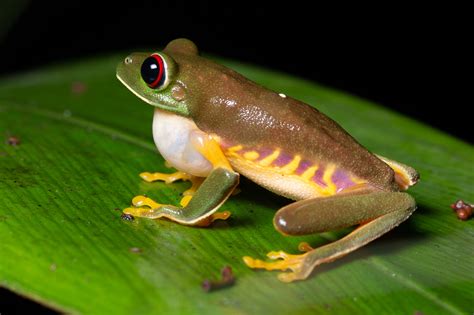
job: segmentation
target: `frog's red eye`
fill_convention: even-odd
[[[163,86],[166,77],[164,61],[163,61],[162,57],[157,54],[153,54],[144,60],[141,67],[141,74],[142,78],[145,82],[151,88],[159,88]]]

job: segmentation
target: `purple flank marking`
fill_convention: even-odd
[[[345,172],[342,170],[336,170],[332,176],[332,178],[331,178],[335,185],[336,185],[337,189],[336,191],[339,192],[345,189],[355,185],[355,183],[351,180],[349,175]]]
[[[291,162],[293,158],[292,156],[287,154],[283,152],[281,152],[277,158],[272,164],[273,165],[279,167],[281,167]]]
[[[261,160],[268,156],[272,153],[273,153],[274,150],[273,150],[269,148],[263,148],[256,150],[259,154],[259,156],[258,160]]]
[[[310,161],[304,160],[302,161],[301,161],[297,168],[295,172],[298,175],[300,175],[304,173],[304,171],[311,166],[312,166],[312,163]]]
[[[327,187],[327,185],[323,180],[323,179],[325,168],[326,167],[321,165],[318,169],[315,174],[312,178],[313,181],[317,184],[322,187]]]

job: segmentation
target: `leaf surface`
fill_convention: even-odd
[[[308,313],[413,314],[416,310],[425,313],[468,314],[474,311],[472,302],[474,229],[472,220],[464,222],[457,219],[448,205],[459,199],[474,200],[474,150],[472,146],[410,119],[389,111],[367,101],[286,75],[231,61],[220,61],[265,86],[311,104],[337,121],[370,150],[415,167],[421,174],[421,182],[410,191],[416,199],[419,208],[411,218],[396,229],[365,247],[335,262],[319,267],[308,280],[289,284],[278,282],[275,273],[250,270],[242,262],[241,256],[263,257],[270,250],[283,250],[296,253],[299,241],[307,241],[316,247],[343,236],[344,230],[305,237],[284,237],[273,229],[272,218],[276,210],[289,202],[244,179],[241,184],[242,192],[228,200],[223,208],[232,211],[232,218],[208,228],[190,228],[164,220],[145,220],[123,221],[118,210],[127,207],[134,195],[145,194],[160,202],[177,204],[188,183],[144,183],[137,175],[143,171],[167,171],[162,157],[156,152],[151,135],[152,109],[129,92],[115,79],[115,65],[123,56],[114,55],[14,76],[0,80],[0,129],[6,138],[16,136],[22,141],[17,147],[0,142],[0,285],[60,310],[74,313],[115,314],[135,313],[160,314],[304,314]],[[217,278],[223,265],[231,265],[238,280],[233,287],[207,294],[199,287],[204,278]],[[138,253],[129,249],[140,248]]]

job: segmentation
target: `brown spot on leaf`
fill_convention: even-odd
[[[16,136],[9,136],[6,142],[8,144],[12,146],[18,146],[21,142],[20,138]]]
[[[225,288],[230,286],[234,284],[235,282],[235,278],[232,272],[232,270],[230,266],[225,266],[221,271],[221,279],[216,281],[212,280],[206,279],[202,282],[202,287],[205,292],[210,292],[219,289]]]
[[[85,83],[78,81],[71,83],[71,91],[72,93],[77,95],[82,94],[87,90],[87,86]]]
[[[129,251],[132,253],[141,253],[142,251],[143,250],[137,247],[132,247],[128,249],[130,250]]]
[[[473,210],[474,205],[467,203],[462,200],[459,200],[452,204],[451,207],[456,213],[458,218],[463,221],[467,220],[472,216]]]

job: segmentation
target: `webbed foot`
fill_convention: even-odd
[[[224,211],[222,212],[216,212],[205,218],[195,224],[196,226],[205,227],[210,226],[214,221],[219,220],[226,220],[230,217],[231,213],[230,211]]]
[[[158,218],[163,216],[159,210],[164,205],[156,202],[150,198],[143,196],[135,196],[132,200],[133,207],[130,207],[123,210],[124,213],[132,215],[136,217],[144,217],[153,219]]]
[[[273,260],[278,260],[273,262],[267,262],[257,259],[252,258],[248,256],[243,257],[244,263],[249,267],[255,269],[278,270],[291,270],[291,272],[283,273],[278,275],[279,280],[285,282],[289,282],[306,278],[307,276],[304,263],[305,261],[306,254],[295,255],[289,254],[283,251],[272,251],[267,254],[267,257]]]
[[[186,173],[179,171],[170,174],[155,172],[156,173],[144,172],[140,173],[140,177],[144,180],[148,182],[161,181],[163,181],[168,184],[172,183],[178,180],[190,180],[192,176]]]

